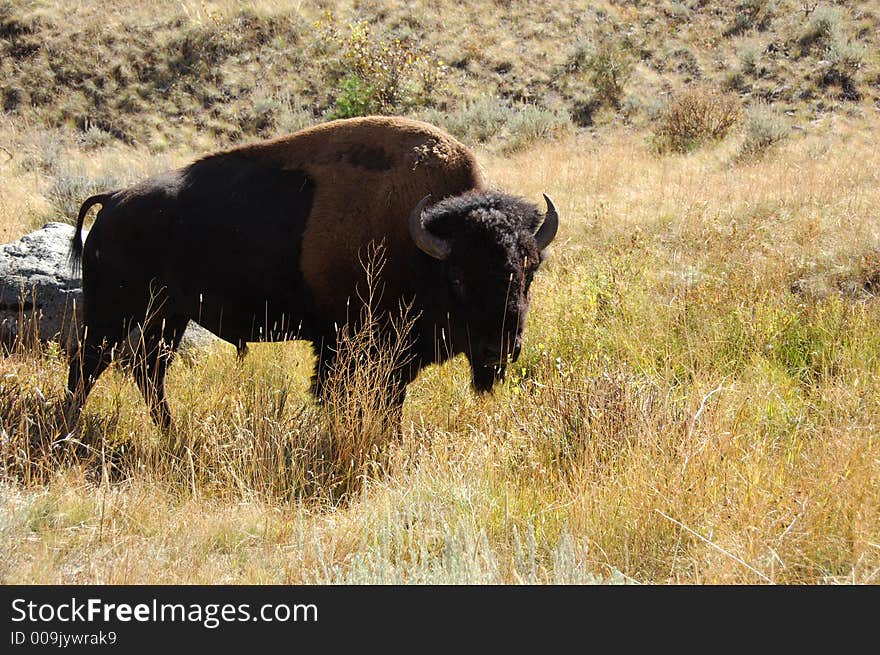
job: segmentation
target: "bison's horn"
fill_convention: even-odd
[[[440,260],[445,260],[449,255],[451,247],[448,241],[430,233],[422,224],[422,213],[431,195],[427,195],[420,201],[411,214],[409,221],[409,230],[411,237],[419,249],[434,258]]]
[[[543,250],[552,242],[556,235],[559,223],[559,219],[557,211],[550,197],[545,194],[543,194],[547,207],[543,223],[534,235],[539,250]]]

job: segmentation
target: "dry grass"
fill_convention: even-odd
[[[382,413],[367,403],[342,417],[314,404],[306,390],[312,355],[303,343],[256,345],[242,366],[222,344],[177,363],[169,374],[169,398],[181,428],[173,439],[158,435],[130,378],[113,372],[102,378],[85,409],[83,429],[74,436],[93,445],[88,453],[69,440],[65,447],[25,450],[28,441],[51,446],[53,406],[62,398],[66,363],[56,349],[5,354],[0,365],[4,469],[0,518],[0,579],[4,582],[154,583],[167,582],[557,582],[632,581],[648,583],[877,583],[880,575],[880,310],[873,297],[880,236],[880,156],[872,143],[878,121],[835,119],[796,134],[758,160],[742,160],[736,139],[685,155],[655,155],[645,135],[616,130],[549,143],[509,157],[483,152],[481,157],[492,183],[537,199],[544,190],[554,198],[563,219],[553,254],[537,281],[524,350],[508,381],[490,398],[472,396],[463,360],[427,369],[410,388],[399,435],[362,422]],[[2,172],[4,188],[19,188],[1,208],[0,227],[18,233],[20,208],[39,204],[51,171],[22,169],[19,152]],[[164,162],[146,162],[138,149],[116,146],[84,151],[70,146],[65,161],[129,177]],[[173,162],[190,154],[183,150],[167,155]]]

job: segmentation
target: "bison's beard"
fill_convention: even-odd
[[[472,364],[472,385],[475,391],[482,394],[489,392],[493,389],[494,384],[504,378],[505,370],[505,366],[491,365],[476,365]]]

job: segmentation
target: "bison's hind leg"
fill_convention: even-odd
[[[180,344],[188,320],[186,316],[176,315],[165,319],[159,324],[151,323],[142,330],[138,330],[132,344],[132,368],[135,380],[150,410],[152,418],[159,427],[166,431],[172,429],[172,419],[165,392],[165,379],[168,366]]]
[[[83,407],[90,392],[100,376],[109,365],[120,348],[123,340],[123,330],[119,327],[91,325],[84,329],[77,348],[70,359],[67,387],[68,402],[64,412],[65,429],[73,430],[77,423]]]

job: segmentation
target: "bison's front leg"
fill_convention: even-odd
[[[333,339],[328,338],[316,344],[317,355],[311,390],[313,394],[320,403],[347,403],[373,397],[368,403],[381,410],[388,418],[388,424],[399,424],[407,387],[419,369],[411,363],[401,365],[395,361],[388,361],[376,351],[374,345],[367,345],[363,350],[356,345],[350,350]]]
[[[316,360],[314,373],[312,378],[311,391],[315,398],[322,403],[328,400],[329,387],[328,385],[335,368],[337,356],[335,339],[330,337],[327,337],[315,342],[316,354]]]

